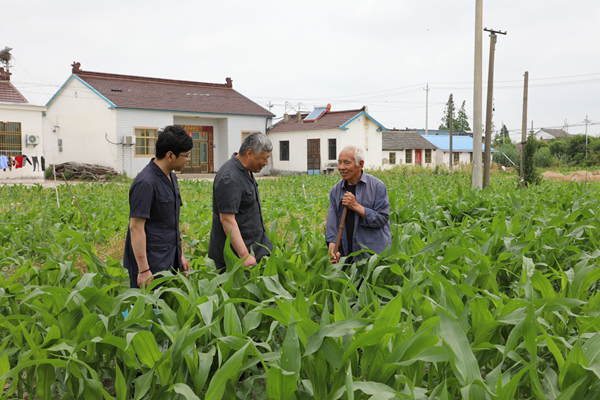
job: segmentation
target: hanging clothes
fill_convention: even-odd
[[[43,156],[41,156],[41,167],[42,171],[45,171],[45,161]]]
[[[33,171],[36,171],[36,165],[39,171],[39,163],[38,158],[37,156],[33,156],[32,158],[33,164]]]
[[[30,163],[28,164],[32,165],[31,160],[30,161],[29,157],[24,154],[22,155],[23,159],[23,166],[25,166],[25,163]]]
[[[23,161],[23,157],[21,156],[16,156],[14,160],[15,160],[15,169],[19,169],[22,168]]]
[[[10,157],[8,157],[8,167],[11,172],[12,170],[12,168],[14,164],[14,160]]]
[[[8,158],[4,155],[0,155],[0,169],[3,169],[5,172],[7,167],[8,169]]]

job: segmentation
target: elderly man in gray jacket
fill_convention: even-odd
[[[391,245],[391,234],[389,218],[389,201],[385,184],[380,180],[363,171],[365,155],[363,150],[355,146],[346,146],[340,153],[338,159],[338,170],[343,178],[330,190],[330,201],[326,229],[326,237],[332,262],[337,263],[341,257],[363,249],[367,249],[380,253]],[[347,215],[341,239],[339,251],[334,254],[336,238],[343,213],[344,206],[348,208]]]

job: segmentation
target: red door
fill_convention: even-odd
[[[421,150],[415,150],[415,164],[420,165],[421,165],[422,161],[422,156],[421,158],[422,152]]]

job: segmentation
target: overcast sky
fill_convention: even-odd
[[[278,118],[284,114],[286,101],[310,111],[316,105],[332,104],[332,110],[355,109],[367,104],[370,114],[387,128],[426,128],[426,85],[430,84],[428,128],[437,130],[450,92],[458,108],[463,101],[472,127],[473,101],[475,0],[394,0],[344,1],[306,0],[301,2],[248,0],[192,1],[118,1],[86,2],[67,0],[29,0],[3,3],[3,17],[0,26],[0,48],[11,47],[14,56],[11,80],[33,104],[45,104],[71,74],[71,62],[81,62],[81,70],[207,82],[225,83],[225,77],[232,77],[234,89],[265,107],[270,101]],[[508,33],[498,36],[495,57],[494,125],[498,131],[504,122],[515,139],[521,130],[524,71],[530,71],[528,126],[561,128],[567,123],[569,133],[585,133],[585,116],[594,124],[588,125],[588,134],[600,135],[600,0],[483,0],[483,26]],[[483,54],[483,122],[485,118],[486,88],[490,38],[484,31]]]

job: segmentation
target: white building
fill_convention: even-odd
[[[553,129],[543,128],[534,133],[536,139],[541,140],[548,140],[558,138],[562,138],[564,139],[574,137],[575,135],[570,134],[561,129]]]
[[[6,157],[5,161],[10,161],[11,168],[0,169],[0,183],[38,183],[44,181],[44,173],[42,166],[46,167],[43,149],[43,114],[47,108],[43,106],[30,105],[26,99],[10,82],[10,72],[6,71],[0,67],[0,156]]]
[[[134,178],[154,155],[157,132],[166,125],[180,125],[193,137],[194,145],[191,159],[182,173],[207,173],[214,172],[239,149],[243,137],[254,131],[264,132],[274,115],[233,89],[232,81],[229,77],[224,84],[206,83],[82,71],[79,63],[73,63],[72,74],[47,104],[46,126],[53,127],[46,132],[44,148],[47,155],[47,164],[57,164],[65,162],[79,162],[103,165]]]
[[[392,167],[396,164],[420,165],[428,167],[438,165],[449,165],[450,157],[450,139],[449,135],[424,135],[418,134],[419,130],[389,130],[383,133],[382,161],[384,169]],[[452,153],[453,165],[464,164],[468,164],[472,162],[473,158],[473,141],[472,137],[466,136],[452,136]],[[485,146],[482,143],[482,152]]]
[[[426,166],[431,166],[441,164],[443,160],[443,151],[424,138],[414,130],[388,130],[383,133],[382,156],[382,166],[385,168],[390,168],[398,164],[412,164]]]
[[[272,163],[272,173],[279,174],[299,173],[318,174],[327,171],[329,163],[336,166],[339,152],[347,145],[354,145],[364,148],[366,157],[365,162],[365,168],[373,168],[381,166],[382,131],[386,129],[368,114],[366,107],[357,110],[331,111],[331,105],[316,109],[311,114],[301,113],[292,116],[284,115],[284,119],[269,129],[268,134],[273,144]]]

